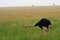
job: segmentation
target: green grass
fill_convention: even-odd
[[[39,27],[37,27],[25,28],[25,25],[33,25],[40,19],[38,18],[34,19],[32,18],[28,18],[26,19],[18,19],[20,20],[16,19],[17,20],[13,19],[12,19],[8,21],[3,21],[5,22],[0,21],[0,40],[60,40],[60,19],[54,18],[49,18],[52,22],[52,27],[48,33],[46,34],[48,35],[43,36],[42,33],[43,33]]]
[[[12,7],[0,8],[0,40],[60,40],[60,7],[58,6],[52,6],[50,7]],[[39,21],[42,17],[45,17],[49,19],[52,23],[52,27],[51,27],[49,32],[45,35],[43,35],[43,31],[41,31],[41,30],[38,26],[36,27],[25,28],[27,24],[28,25],[33,25]]]

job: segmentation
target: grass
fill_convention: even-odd
[[[0,40],[60,40],[60,17],[59,19],[60,15],[60,10],[59,12],[60,8],[59,10],[60,7],[40,7],[42,8],[38,7],[34,8],[33,6],[33,8],[29,7],[31,8],[27,7],[26,8],[24,7],[22,8],[0,8],[1,12],[0,10],[0,13],[4,13],[2,14],[0,14]],[[33,25],[41,19],[43,17],[45,17],[49,19],[50,21],[51,19],[52,24],[52,28],[50,30],[47,34],[48,35],[44,35],[41,33],[43,33],[39,27],[37,26],[38,27],[25,28],[26,25]],[[26,10],[25,11],[25,9],[26,9]],[[19,12],[19,10],[20,10],[20,11]],[[42,13],[42,11],[43,11],[43,12]],[[10,13],[11,13],[11,14],[10,15]],[[17,14],[14,14],[15,13]],[[54,13],[55,13],[55,14],[54,15]]]

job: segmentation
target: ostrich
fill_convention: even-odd
[[[28,27],[33,27],[38,26],[39,27],[46,32],[50,30],[48,29],[50,28],[52,24],[51,24],[50,20],[46,19],[47,18],[42,18],[41,20],[37,22],[34,26],[25,26]]]

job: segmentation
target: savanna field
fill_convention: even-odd
[[[60,7],[56,6],[57,7],[53,6],[48,7],[44,6],[46,7],[10,7],[0,8],[0,40],[60,40]],[[34,27],[32,27],[26,28],[26,25],[34,25],[42,18],[47,18],[51,21],[52,25],[52,26],[49,31],[46,35],[43,35],[43,31],[41,31],[41,30],[38,26]]]

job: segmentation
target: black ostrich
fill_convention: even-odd
[[[37,22],[34,26],[26,26],[29,27],[33,27],[38,26],[46,32],[47,32],[52,24],[51,24],[50,20],[46,19],[47,18],[42,18],[41,20]]]

